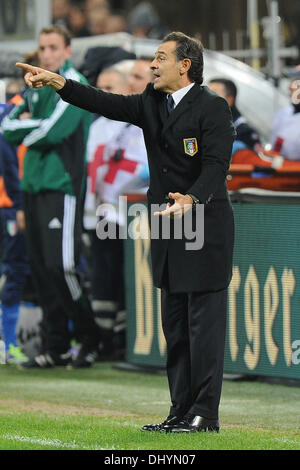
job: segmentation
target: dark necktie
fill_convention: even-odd
[[[168,114],[170,115],[174,109],[174,107],[175,103],[173,98],[171,94],[170,93],[167,100],[167,104]]]

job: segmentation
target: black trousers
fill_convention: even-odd
[[[66,195],[61,192],[48,191],[35,194],[24,193],[23,197],[26,225],[26,240],[30,265],[39,303],[43,312],[43,317],[41,330],[43,347],[44,351],[61,354],[69,349],[71,336],[75,338],[81,343],[92,346],[96,345],[99,340],[99,334],[88,298],[83,292],[77,268],[80,251],[81,237],[81,208],[75,196]],[[70,334],[70,319],[74,330]]]
[[[171,293],[166,289],[162,289],[162,324],[167,344],[167,371],[172,405],[169,414],[179,416],[188,413],[199,415],[209,419],[218,419],[218,411],[222,386],[227,306],[227,289],[218,292],[202,293]]]
[[[109,223],[115,227],[116,238],[112,239],[108,238],[104,239],[99,239],[95,231],[91,232],[91,247],[92,257],[91,261],[92,271],[92,283],[91,289],[93,300],[110,301],[118,305],[118,310],[125,309],[124,277],[124,240],[119,238],[119,228],[118,224]]]

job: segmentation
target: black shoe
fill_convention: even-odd
[[[64,354],[59,354],[47,353],[39,355],[27,361],[20,364],[20,368],[38,368],[42,369],[51,368],[59,366],[68,366],[71,362],[71,352],[68,352]]]
[[[182,418],[182,417],[175,416],[173,415],[169,415],[162,423],[156,424],[149,424],[145,425],[140,429],[143,431],[160,431],[166,426],[170,426],[174,425],[179,422]]]
[[[73,360],[72,367],[75,368],[87,368],[91,367],[92,363],[93,365],[97,359],[98,355],[97,348],[84,345],[83,344],[81,348],[79,351],[78,355],[74,361]]]
[[[186,414],[181,420],[170,427],[166,432],[179,433],[203,432],[219,432],[219,421],[214,419],[209,419],[202,417],[198,415],[190,414]]]

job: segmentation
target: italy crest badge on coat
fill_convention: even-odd
[[[185,154],[189,155],[190,156],[194,156],[198,151],[198,146],[197,139],[195,138],[185,138],[187,139],[183,139],[184,144],[184,148]]]

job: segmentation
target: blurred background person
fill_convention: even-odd
[[[119,197],[129,192],[133,192],[148,187],[148,179],[149,175],[146,150],[142,131],[139,127],[119,121],[110,120],[104,117],[100,117],[92,124],[89,135],[87,151],[89,164],[86,202],[85,207],[85,228],[91,231],[92,289],[92,303],[97,323],[101,327],[102,347],[99,358],[112,359],[120,359],[125,357],[126,331],[125,291],[124,268],[124,241],[120,236],[121,229],[125,222],[126,215],[121,210]],[[152,78],[149,60],[136,60],[129,75],[123,72],[119,64],[102,72],[97,79],[97,86],[104,91],[121,94],[134,93],[141,93]],[[105,204],[105,215],[99,218],[115,236],[101,239],[96,232],[98,221],[96,210],[99,204]]]
[[[8,103],[13,97],[17,95],[22,94],[25,89],[25,84],[23,80],[24,79],[20,79],[16,78],[17,79],[10,79],[6,85],[6,102]],[[28,63],[32,63],[30,62],[25,62]]]
[[[68,20],[68,28],[73,38],[74,37],[87,37],[91,35],[90,31],[88,27],[88,23],[86,13],[85,0],[71,0],[69,11]]]
[[[152,72],[149,68],[149,64],[151,63],[151,60],[147,58],[138,58],[135,62],[131,71],[128,82],[128,90],[130,94],[135,94],[142,93],[146,87],[147,84],[153,80],[153,76]]]
[[[82,64],[80,68],[81,73],[85,76],[88,81],[90,85],[95,86],[99,75],[103,70],[111,67],[122,62],[122,68],[124,65],[124,61],[136,60],[136,54],[125,50],[121,47],[115,46],[96,46],[88,49],[86,53]]]
[[[85,165],[86,142],[92,114],[64,103],[58,98],[53,89],[47,88],[27,93],[23,103],[3,120],[4,138],[13,143],[23,143],[27,148],[22,182],[26,229],[26,238],[31,270],[41,308],[43,312],[42,329],[43,350],[38,355],[22,365],[29,368],[46,368],[71,364],[75,367],[89,367],[96,359],[99,340],[99,333],[89,301],[82,287],[77,269],[81,245],[83,192],[86,180]],[[62,26],[50,26],[40,31],[38,53],[40,65],[51,71],[59,71],[65,76],[86,83],[86,79],[76,71],[69,61],[72,52],[70,33]],[[76,360],[71,362],[70,340],[73,336],[82,345]],[[31,110],[31,119],[19,120],[25,110]],[[70,319],[72,323],[72,331],[70,331]]]
[[[105,32],[107,34],[111,34],[121,32],[126,32],[127,30],[127,25],[125,17],[121,15],[110,15],[107,19],[106,23]]]
[[[17,331],[21,302],[25,295],[30,296],[32,302],[35,296],[33,292],[24,233],[24,216],[22,208],[22,196],[21,181],[23,174],[23,164],[27,148],[22,145],[16,146],[7,142],[0,132],[0,205],[1,237],[2,247],[1,260],[3,264],[3,275],[5,280],[1,292],[2,326],[6,352],[6,362],[10,364],[19,364],[28,360],[18,343]],[[12,79],[6,84],[6,106],[0,117],[0,126],[3,119],[10,114],[15,107],[21,105],[24,101],[24,94],[28,88],[25,84],[23,79]],[[34,51],[25,55],[24,60],[31,65],[38,65],[38,51]],[[29,110],[25,110],[19,117],[23,121],[31,116]]]
[[[279,153],[286,158],[290,160],[300,160],[300,131],[299,133],[300,125],[300,71],[295,71],[289,85],[290,99],[290,104],[277,112],[274,117],[271,141],[274,151]]]
[[[106,33],[106,30],[107,22],[109,18],[109,12],[108,8],[104,7],[103,8],[101,7],[102,8],[97,8],[93,11],[90,13],[88,13],[88,25],[91,35],[101,35]]]
[[[133,36],[143,38],[141,37],[146,37],[154,39],[162,39],[170,31],[167,27],[162,24],[156,10],[150,2],[140,2],[130,11],[127,19],[128,23],[128,30]]]
[[[248,124],[246,118],[242,116],[236,104],[237,94],[237,88],[234,82],[226,78],[214,78],[209,81],[208,86],[210,89],[220,96],[226,99],[231,109],[233,121],[237,133],[237,137],[233,145],[232,155],[238,150],[247,148],[252,150],[258,152],[263,150],[260,137],[257,131]]]
[[[106,28],[107,22],[110,16],[110,12],[109,3],[107,0],[86,0],[85,7],[86,14],[88,27],[90,31],[91,35],[100,35],[106,33]]]
[[[70,0],[52,0],[52,24],[57,25],[61,25],[67,27],[68,27],[68,25],[70,10],[71,5]]]
[[[92,15],[93,11],[94,11],[97,9],[106,8],[104,9],[109,9],[109,1],[107,0],[85,0],[86,11],[87,15]]]
[[[17,151],[17,147],[6,142],[2,134],[0,132],[0,209],[1,231],[1,261],[3,265],[2,275],[4,280],[4,284],[1,292],[2,326],[2,330],[5,344],[6,362],[15,364],[29,360],[23,353],[17,341],[17,326],[23,291],[27,277],[30,271],[26,252],[24,235],[17,222],[17,211],[21,208],[22,200],[20,182],[20,171]],[[17,84],[13,82],[11,90],[14,90],[14,94],[7,103],[6,107],[0,117],[0,125],[3,118],[11,112],[14,107],[22,103],[24,90],[19,89],[19,93],[16,93],[17,89]]]

